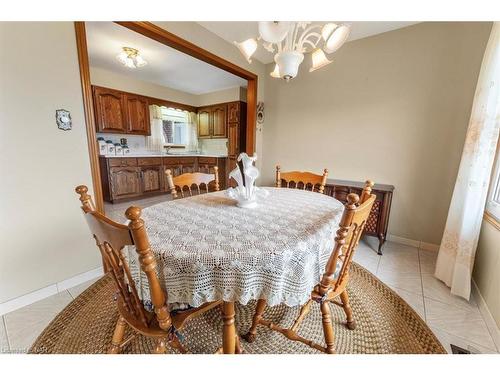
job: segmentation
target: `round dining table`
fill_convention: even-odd
[[[246,304],[251,300],[264,299],[270,307],[281,303],[291,306],[302,305],[309,299],[311,291],[320,280],[333,247],[335,235],[344,207],[337,199],[319,193],[304,190],[281,188],[260,188],[269,191],[268,197],[260,199],[256,208],[241,208],[222,191],[165,202],[144,209],[142,215],[145,222],[152,250],[156,258],[159,277],[168,296],[168,303],[172,304],[197,307],[207,302],[223,300],[223,353],[233,353],[235,349],[234,302]],[[150,300],[147,279],[139,268],[135,251],[127,250],[131,272],[144,302]]]

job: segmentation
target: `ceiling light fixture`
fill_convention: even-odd
[[[270,75],[275,78],[282,78],[288,81],[296,77],[300,65],[304,59],[304,54],[312,51],[311,57],[312,61],[312,65],[309,71],[311,72],[321,68],[333,62],[326,57],[325,52],[328,54],[332,53],[339,49],[346,41],[349,35],[350,27],[345,24],[340,25],[333,23],[328,23],[324,25],[315,24],[311,26],[311,22],[266,21],[264,22],[258,22],[259,30],[259,38],[250,38],[240,43],[234,42],[249,63],[251,63],[251,57],[258,48],[258,40],[263,39],[262,43],[265,49],[270,52],[275,53],[274,60],[276,63],[274,70]],[[323,41],[323,47],[319,47],[320,41]]]
[[[147,63],[139,53],[137,49],[129,47],[122,47],[122,52],[116,56],[117,60],[121,62],[125,66],[129,68],[133,69],[145,66]]]

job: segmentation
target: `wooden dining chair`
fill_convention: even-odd
[[[214,189],[215,191],[219,191],[219,186],[218,167],[214,165],[214,173],[210,174],[197,172],[193,173],[185,173],[175,177],[172,176],[172,172],[169,168],[165,171],[168,187],[171,192],[173,198],[177,200],[178,196],[177,189],[178,189],[182,198],[184,198],[184,192],[189,191],[189,197],[193,195],[192,189],[193,185],[196,186],[196,190],[198,194],[201,194],[203,185],[204,185],[206,194],[209,192],[209,186],[213,181]]]
[[[323,193],[325,187],[328,174],[328,169],[325,168],[323,174],[319,175],[309,172],[292,171],[290,172],[281,172],[281,168],[279,164],[276,167],[276,187],[282,187],[284,182],[287,188],[292,188],[315,191],[315,188],[318,193]]]
[[[166,292],[162,289],[156,268],[156,261],[151,249],[144,222],[141,218],[141,208],[132,206],[126,210],[125,215],[129,222],[127,226],[113,221],[95,210],[95,206],[86,186],[82,185],[75,188],[81,202],[85,218],[102,256],[106,271],[112,276],[117,288],[116,297],[119,316],[108,352],[112,354],[120,353],[123,347],[138,335],[142,335],[154,338],[157,342],[153,352],[158,354],[165,353],[167,344],[183,353],[187,352],[178,339],[177,334],[189,320],[222,303],[222,301],[209,302],[199,307],[182,310],[176,310],[175,314],[171,314],[168,307],[168,298]],[[153,308],[152,312],[145,309],[143,302],[139,296],[126,259],[123,253],[124,246],[134,246],[138,255],[141,269],[147,276]],[[131,328],[133,333],[128,337],[124,337],[127,324]]]
[[[346,288],[349,278],[349,270],[355,250],[358,244],[365,225],[376,197],[371,191],[374,183],[367,180],[360,198],[357,194],[348,194],[347,201],[336,235],[334,247],[328,261],[320,283],[315,286],[308,301],[301,308],[299,314],[290,328],[284,328],[262,318],[266,305],[266,300],[260,299],[258,300],[250,331],[242,337],[249,342],[254,342],[256,335],[256,329],[259,324],[281,333],[289,339],[307,344],[311,347],[326,353],[335,353],[334,340],[334,331],[331,318],[330,302],[342,307],[346,315],[347,320],[346,324],[348,329],[355,330],[355,322],[349,302],[349,298]],[[322,324],[326,347],[302,337],[297,334],[301,323],[309,312],[313,302],[319,303],[322,316]]]

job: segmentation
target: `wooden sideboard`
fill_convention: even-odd
[[[382,256],[382,247],[386,240],[391,205],[394,186],[383,184],[375,184],[372,191],[376,196],[376,200],[366,224],[364,234],[377,237],[379,241],[378,254]],[[345,203],[347,199],[347,195],[351,193],[361,194],[365,182],[332,179],[328,179],[326,184],[324,193],[337,199]]]

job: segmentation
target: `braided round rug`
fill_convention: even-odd
[[[348,292],[356,323],[356,329],[351,331],[346,328],[344,311],[338,306],[331,303],[337,353],[348,354],[447,353],[425,323],[409,305],[374,276],[359,265],[352,263]],[[118,315],[114,298],[115,287],[111,277],[104,276],[85,291],[64,309],[48,326],[41,334],[30,349],[29,353],[71,353],[88,354],[106,353],[109,346]],[[215,308],[188,322],[182,332],[185,347],[192,353],[214,353],[222,344],[222,322],[219,309]],[[255,342],[250,344],[242,340],[242,345],[245,353],[295,353],[299,354],[320,353],[306,345],[289,340],[279,333],[259,325]],[[297,332],[302,336],[324,345],[321,319],[318,304],[315,304]],[[289,326],[297,315],[299,309],[281,305],[267,308],[263,317],[285,327]],[[255,302],[245,305],[236,304],[236,329],[241,334],[246,333],[251,324]],[[154,346],[154,341],[140,335],[124,348],[123,353],[151,353]]]

